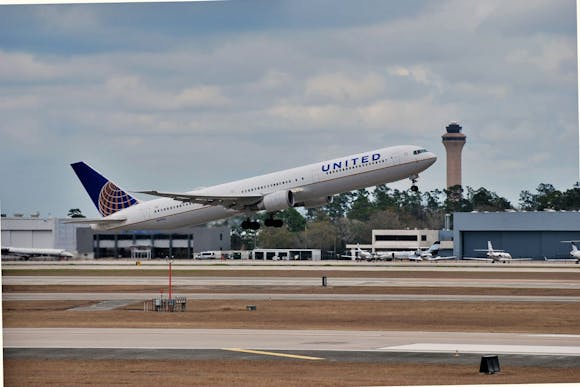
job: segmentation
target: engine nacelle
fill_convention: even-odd
[[[294,194],[289,190],[285,191],[279,191],[268,194],[264,196],[261,202],[257,206],[259,210],[274,211],[280,211],[294,206]]]
[[[331,196],[328,196],[324,197],[318,198],[303,202],[301,205],[302,206],[306,208],[315,208],[324,206],[330,203],[332,199],[332,197]]]

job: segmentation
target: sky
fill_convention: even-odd
[[[445,188],[445,151],[440,139],[450,121],[458,121],[468,139],[463,151],[463,186],[487,188],[517,204],[520,190],[534,191],[539,183],[549,183],[564,191],[578,181],[578,105],[576,7],[574,0],[452,0],[448,1],[242,0],[221,2],[36,5],[0,5],[0,197],[2,212],[64,217],[70,208],[80,208],[87,217],[99,215],[68,164],[83,160],[127,190],[183,191],[398,144],[420,145],[439,155],[437,163],[419,177],[421,191]],[[409,181],[390,184],[393,188],[408,189]]]

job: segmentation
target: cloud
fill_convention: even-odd
[[[418,143],[440,155],[439,162],[422,177],[422,188],[442,188],[446,163],[440,137],[449,121],[458,120],[468,137],[463,164],[466,183],[516,195],[520,189],[531,189],[543,178],[555,184],[567,184],[578,177],[577,79],[574,8],[570,1],[459,1],[369,2],[366,8],[346,2],[319,3],[286,1],[261,7],[233,2],[213,4],[132,4],[34,7],[5,7],[0,17],[0,104],[3,147],[0,174],[9,180],[15,177],[8,165],[53,165],[64,169],[71,158],[95,160],[99,169],[119,171],[119,178],[136,184],[187,189],[347,154],[399,143]],[[0,196],[18,204],[18,197],[3,189]]]
[[[336,73],[331,74],[323,74],[306,80],[305,93],[305,97],[322,97],[329,100],[355,102],[375,97],[379,95],[384,91],[385,85],[385,79],[381,76],[377,74],[368,74],[362,77],[350,77],[344,74]]]

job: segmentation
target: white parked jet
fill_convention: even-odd
[[[402,251],[384,252],[378,253],[378,259],[397,260],[395,259],[414,261],[418,262],[423,261],[428,261],[451,260],[457,258],[454,256],[442,257],[438,255],[440,248],[440,241],[435,241],[429,248],[423,249],[418,248],[417,250],[411,251]]]
[[[513,261],[532,260],[529,258],[519,258],[515,259],[508,253],[503,250],[498,250],[493,248],[491,241],[488,241],[488,249],[476,249],[473,251],[483,251],[487,253],[487,258],[464,257],[463,259],[468,260],[476,260],[492,262],[492,263],[499,262],[505,263]]]
[[[546,261],[555,262],[575,262],[576,264],[580,264],[580,251],[577,247],[576,243],[580,242],[580,241],[576,240],[572,240],[570,241],[560,241],[563,243],[570,243],[571,245],[571,249],[570,253],[569,253],[572,258],[568,259],[551,259],[545,258]]]
[[[2,247],[1,250],[2,255],[18,256],[27,259],[33,257],[37,257],[44,256],[48,257],[67,258],[72,258],[73,254],[63,249],[41,248],[29,248],[7,247]]]
[[[250,214],[263,210],[272,213],[292,207],[318,207],[329,203],[332,195],[409,178],[413,181],[412,191],[419,189],[414,185],[420,173],[436,162],[436,155],[418,146],[406,145],[380,149],[241,180],[187,192],[139,191],[163,198],[143,202],[139,201],[81,161],[71,165],[103,218],[75,220],[71,223],[88,223],[97,230],[168,229],[196,225],[241,214]],[[241,225],[245,228],[258,229],[259,223],[248,219]],[[270,217],[264,225],[278,227],[282,226],[282,221]]]

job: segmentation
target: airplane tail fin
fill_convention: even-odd
[[[488,250],[489,252],[493,252],[494,251],[491,241],[488,241]]]
[[[438,254],[440,249],[440,241],[435,241],[429,249],[428,251],[434,256]]]
[[[95,205],[102,216],[107,216],[138,203],[138,200],[136,199],[99,173],[83,162],[72,163],[71,166]]]
[[[578,250],[576,243],[574,241],[572,242],[571,243],[571,247],[573,252],[579,251]]]

